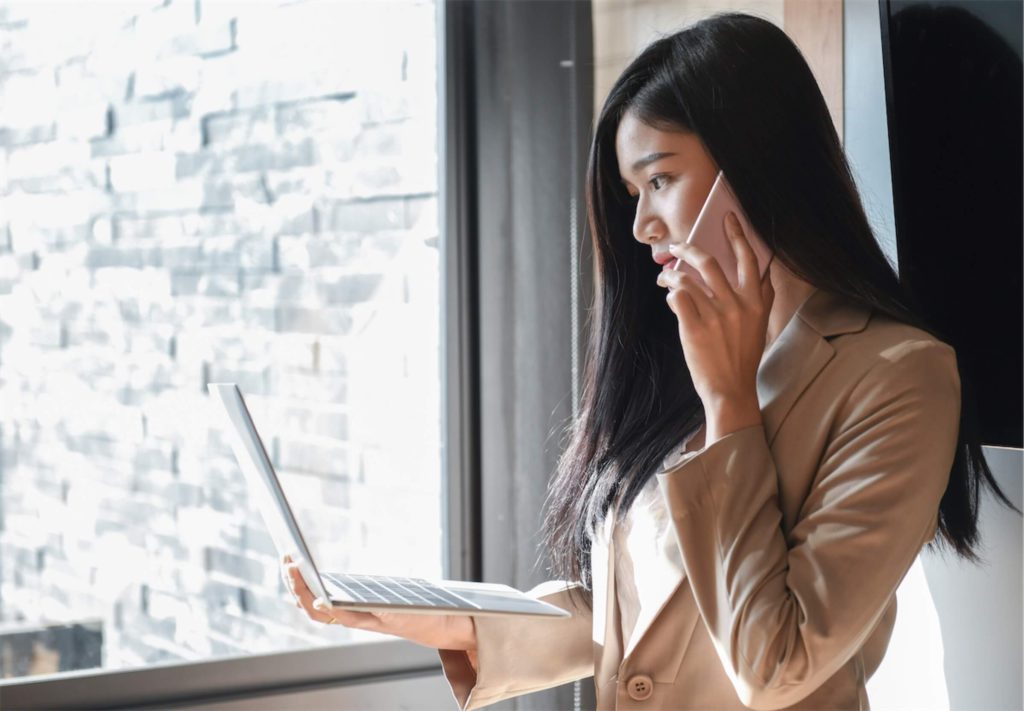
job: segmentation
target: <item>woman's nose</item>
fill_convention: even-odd
[[[662,236],[663,231],[661,227],[661,222],[643,206],[642,199],[638,204],[636,214],[634,220],[633,230],[635,239],[644,244],[649,244],[658,241]]]

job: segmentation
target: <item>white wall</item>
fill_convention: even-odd
[[[981,509],[981,531],[986,564],[982,566],[967,565],[933,555],[922,556],[930,590],[940,616],[945,673],[951,709],[984,709],[991,711],[1023,708],[1022,675],[1024,660],[1022,653],[1022,598],[1023,560],[1022,539],[1022,517],[985,496]],[[1002,489],[1018,508],[1022,508],[1022,473],[1024,458],[1019,450],[985,448],[986,458]]]

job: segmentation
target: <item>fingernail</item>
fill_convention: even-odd
[[[325,601],[321,598],[316,598],[312,604],[315,609],[321,609],[326,607]]]

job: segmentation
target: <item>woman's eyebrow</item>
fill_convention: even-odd
[[[635,173],[647,166],[661,159],[677,155],[675,152],[659,152],[653,153],[639,159],[633,163],[631,170]],[[627,182],[624,177],[622,179],[623,184]]]
[[[632,172],[636,172],[650,164],[663,158],[677,155],[673,152],[659,152],[650,154],[636,161],[632,166]]]

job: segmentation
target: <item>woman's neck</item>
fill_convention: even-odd
[[[791,319],[798,308],[810,295],[814,290],[814,286],[795,275],[787,269],[777,260],[773,260],[769,268],[769,273],[775,293],[767,327],[765,349],[765,353]]]

